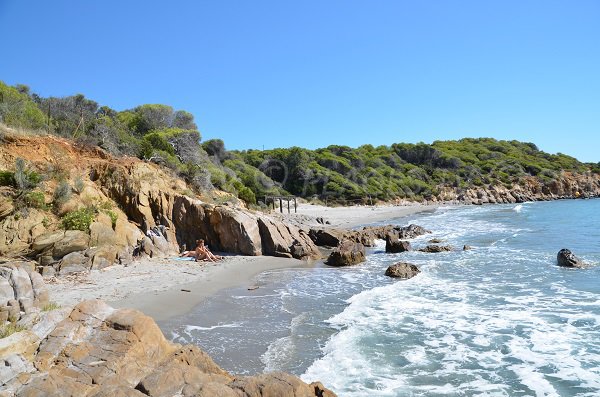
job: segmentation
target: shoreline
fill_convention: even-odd
[[[253,288],[252,280],[258,275],[266,271],[294,268],[310,268],[316,266],[320,261],[306,261],[268,256],[246,256],[233,255],[225,257],[223,261],[212,263],[177,260],[175,257],[137,260],[127,266],[115,265],[99,270],[58,277],[52,277],[46,280],[53,301],[62,306],[73,306],[83,300],[94,299],[102,299],[115,308],[131,308],[139,310],[157,321],[163,321],[186,314],[207,298],[224,289],[247,286]],[[299,204],[297,214],[277,214],[285,220],[308,226],[339,228],[354,228],[362,225],[401,218],[420,213],[435,210],[439,206],[418,204],[402,205],[338,207],[327,207],[308,204]],[[315,220],[320,217],[331,223],[323,225]]]
[[[277,213],[282,219],[302,223],[309,226],[340,228],[355,228],[363,225],[397,219],[429,211],[434,211],[441,205],[437,204],[423,204],[415,203],[395,205],[354,206],[344,207],[328,207],[304,203],[298,205],[297,213]],[[324,221],[329,221],[329,224],[320,224],[315,220],[322,217]]]

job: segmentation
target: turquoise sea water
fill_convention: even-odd
[[[233,372],[254,373],[266,370],[283,370],[297,374],[305,381],[319,380],[342,396],[600,396],[600,200],[580,200],[471,207],[441,208],[432,213],[393,222],[403,224],[413,221],[435,232],[411,241],[416,248],[435,236],[458,248],[466,244],[473,246],[473,250],[435,254],[417,253],[385,254],[383,241],[369,253],[367,263],[356,267],[339,269],[322,266],[263,273],[256,282],[265,286],[253,292],[240,288],[223,292],[206,301],[185,318],[173,319],[161,325],[176,341],[197,343],[209,352],[217,362]],[[417,264],[423,272],[411,280],[394,281],[382,275],[387,266],[401,260]],[[564,269],[556,266],[556,252],[567,247],[591,265],[586,269]]]

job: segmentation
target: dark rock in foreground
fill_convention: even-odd
[[[584,266],[584,263],[578,258],[568,249],[561,249],[557,255],[557,265],[564,267],[575,267],[580,268]]]
[[[363,244],[354,242],[349,240],[345,240],[338,245],[331,253],[327,259],[326,264],[332,266],[348,266],[357,264],[365,261],[366,257],[365,252],[365,248]]]
[[[449,246],[431,245],[427,245],[426,247],[419,249],[419,251],[429,253],[435,253],[448,252],[453,250],[453,247]]]
[[[395,278],[408,279],[413,277],[417,275],[420,271],[417,266],[412,264],[400,262],[396,264],[389,266],[384,275]]]
[[[412,249],[410,242],[406,241],[402,241],[398,239],[398,237],[394,234],[390,234],[386,236],[386,253],[399,253],[409,251],[413,250]]]

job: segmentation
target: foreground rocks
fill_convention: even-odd
[[[0,325],[8,321],[21,325],[25,325],[34,319],[36,315],[49,303],[49,294],[41,275],[34,270],[34,265],[30,262],[13,262],[0,265]]]
[[[129,309],[114,309],[100,300],[81,302],[41,340],[33,350],[34,354],[13,354],[1,358],[9,370],[0,370],[2,377],[2,396],[27,397],[39,396],[60,397],[150,396],[155,397],[185,396],[278,397],[306,397],[315,396],[330,397],[335,395],[319,383],[307,384],[294,376],[282,373],[273,373],[250,377],[234,376],[219,368],[209,356],[195,346],[181,346],[167,341],[154,321],[140,312]]]
[[[366,259],[365,248],[363,244],[355,242],[349,240],[345,240],[332,251],[325,263],[330,266],[348,266],[357,264],[365,261]]]
[[[576,268],[580,268],[584,267],[584,263],[569,250],[567,249],[561,249],[557,255],[557,262],[558,266]]]
[[[386,276],[394,278],[408,279],[413,277],[417,275],[420,271],[417,266],[412,264],[400,262],[395,264],[388,267],[385,273]]]

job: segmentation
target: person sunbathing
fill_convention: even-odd
[[[206,261],[215,262],[224,258],[221,256],[215,255],[209,250],[207,246],[204,245],[204,240],[201,239],[196,241],[196,248],[192,251],[184,251],[179,257],[193,257],[197,261]]]

